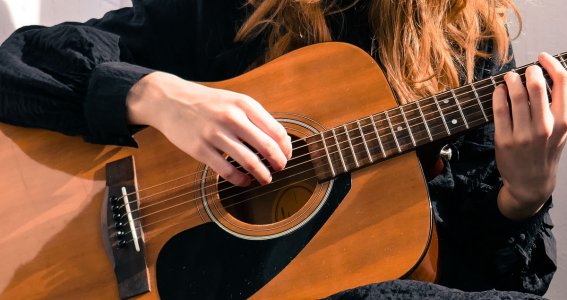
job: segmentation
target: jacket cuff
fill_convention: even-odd
[[[107,62],[99,65],[92,71],[84,106],[84,113],[88,128],[88,135],[83,138],[88,142],[99,144],[110,144],[115,145],[137,147],[137,144],[132,136],[141,126],[129,125],[127,115],[126,99],[131,87],[143,77],[154,71],[150,69],[122,62]]]
[[[493,244],[500,246],[521,244],[520,245],[529,243],[530,237],[536,236],[543,227],[545,217],[552,205],[552,199],[550,197],[540,210],[533,216],[525,220],[519,221],[515,221],[507,218],[501,213],[498,207],[497,201],[491,201],[490,206],[487,210],[486,219],[486,223],[493,229],[486,232],[490,232],[491,237],[495,243]],[[494,199],[497,199],[500,188],[494,189],[495,194]]]

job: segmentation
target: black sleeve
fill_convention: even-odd
[[[511,221],[502,215],[497,206],[496,199],[502,185],[502,181],[495,162],[494,143],[494,125],[490,124],[466,135],[450,145],[453,153],[452,158],[446,162],[444,173],[431,180],[429,186],[439,233],[440,257],[439,284],[468,291],[476,291],[492,289],[511,290],[543,295],[548,288],[556,268],[556,254],[555,241],[551,231],[553,226],[548,211],[553,206],[550,198],[539,213],[527,220],[520,222]],[[482,78],[512,69],[515,65],[514,60],[501,68],[492,59],[479,62],[477,77]]]
[[[169,72],[187,79],[202,79],[201,74],[207,71],[207,55],[214,55],[221,44],[228,42],[236,27],[227,23],[234,22],[238,1],[212,0],[207,1],[163,0],[135,0],[132,7],[109,12],[102,19],[93,19],[83,23],[65,23],[52,27],[31,26],[22,28],[13,33],[0,47],[0,121],[21,126],[45,128],[71,135],[82,135],[87,142],[136,146],[131,134],[136,129],[128,125],[125,100],[130,89],[140,78],[154,70]],[[232,4],[223,6],[224,2]],[[222,28],[230,28],[221,32]]]
[[[119,35],[87,24],[65,23],[50,28],[35,26],[21,28],[11,35],[0,47],[0,121],[22,126],[45,128],[71,135],[80,135],[90,142],[112,144],[135,145],[127,125],[125,99],[130,87],[151,70],[136,65],[128,46]],[[119,12],[121,16],[134,14],[133,9],[124,9]],[[114,18],[118,13],[111,13],[104,18]]]

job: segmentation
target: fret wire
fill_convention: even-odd
[[[497,87],[497,83],[495,81],[493,76],[491,76],[489,77],[495,89]]]
[[[338,154],[339,154],[342,165],[345,172],[348,172],[348,170],[340,148],[340,144],[339,144],[337,136],[335,132],[335,128],[333,128],[332,131],[333,136],[337,146]]]
[[[485,94],[487,95],[483,95],[486,96],[490,97],[490,94]],[[490,99],[489,99],[487,100],[486,101],[486,102],[490,102]],[[144,190],[146,190],[145,188]],[[183,178],[183,177],[182,176],[182,178]]]
[[[482,97],[480,97],[473,85],[471,85],[471,88],[473,88],[473,92],[475,93],[476,99],[482,109],[481,111],[483,112],[483,117],[486,116],[485,110],[489,110],[489,108],[485,109],[482,104],[482,103],[491,101],[490,99],[491,93],[484,94]],[[488,80],[489,78],[487,78],[486,79],[475,82],[476,83],[480,83],[485,81]],[[487,100],[480,102],[481,101],[480,98],[484,98],[485,98],[488,97],[488,100]],[[374,120],[372,124],[375,129],[375,131],[377,131],[377,127],[375,126],[374,122]],[[415,102],[418,106],[420,101],[425,100],[426,99],[423,99]],[[484,119],[488,121],[488,117],[484,117],[486,118]],[[427,125],[425,130],[429,129]],[[467,101],[475,101],[471,99]],[[373,116],[372,116],[369,118],[373,118]],[[377,136],[379,137],[380,135],[378,134]],[[421,107],[418,108],[421,110]],[[492,78],[490,78],[490,79],[492,80]],[[422,113],[422,111],[419,112]],[[427,124],[426,121],[425,124]],[[383,145],[380,146],[383,147]],[[390,130],[392,129],[391,127]]]
[[[329,151],[328,150],[323,132],[320,134],[322,138],[323,144],[326,153],[327,159],[328,157],[329,164],[333,178],[334,177],[336,176],[336,173],[334,169],[334,164],[333,166]],[[338,145],[337,146],[338,148]]]
[[[544,79],[546,87],[548,94],[548,95],[550,98],[552,94],[552,90],[547,80]]]
[[[458,110],[460,111],[461,117],[462,117],[464,122],[467,129],[469,129],[469,126],[467,121],[465,117],[461,106],[457,98],[457,96],[454,91],[454,89],[451,89],[451,93],[454,99],[456,104],[457,104]]]
[[[383,145],[382,141],[375,123],[374,115],[370,115],[371,123],[375,132],[378,141],[384,158],[386,158],[387,157],[384,146]]]
[[[475,92],[476,99],[479,104],[480,107],[482,108],[481,111],[483,113],[483,117],[488,121],[488,116],[487,118],[485,111],[488,109],[485,109],[480,101],[480,97],[476,89],[473,85],[470,85],[473,90],[474,94]],[[489,79],[493,80],[493,78],[485,78],[487,79],[477,81],[477,82],[474,83],[480,83],[484,82]],[[373,122],[372,124],[375,129],[375,132],[378,132],[378,130],[373,120]],[[490,93],[483,95],[483,97],[488,97],[492,94]],[[482,101],[485,102],[490,102],[490,100],[486,100],[488,101]],[[381,148],[383,149],[383,144],[381,144]],[[426,97],[425,99],[419,100],[421,101],[427,99]],[[475,101],[471,99],[467,101]],[[428,125],[427,127],[426,125],[426,129],[429,129]],[[491,83],[492,86],[495,83]],[[414,102],[417,103],[419,103],[419,101]],[[423,114],[423,112],[421,111],[419,112]],[[380,137],[379,133],[377,136]],[[427,125],[427,122],[424,123]],[[385,151],[382,152],[385,154]],[[420,107],[419,107],[420,109],[422,108]],[[370,117],[373,118],[373,116]],[[380,139],[379,142],[381,142]]]
[[[371,163],[373,163],[373,159],[369,149],[368,147],[368,143],[367,142],[361,126],[360,121],[357,120],[357,125],[361,135],[364,146],[368,156]]]
[[[385,115],[387,120],[394,139],[394,140],[399,152],[402,152],[401,148],[397,139],[397,137],[392,125],[392,124],[388,115],[388,111],[385,111]]]
[[[475,94],[477,102],[478,102],[480,107],[482,108],[481,111],[483,114],[483,116],[486,116],[484,107],[482,105],[479,100],[480,97],[476,89],[473,84],[470,84],[470,86]],[[489,77],[484,79],[483,79],[476,82],[474,84],[482,83],[489,79],[493,80],[494,79]],[[425,98],[420,100],[421,101],[428,99],[429,98]],[[498,84],[495,82],[493,83],[491,83],[491,85]],[[489,118],[485,117],[485,120],[488,121],[488,119]],[[458,94],[460,95],[467,94],[465,93],[461,93],[463,94]],[[483,86],[483,88],[487,87],[488,86]],[[548,76],[546,76],[546,79],[548,79]],[[433,95],[434,96],[430,96],[430,98],[435,96]],[[475,101],[473,100],[467,100],[470,101]],[[354,121],[350,123],[347,124],[350,124],[354,122]],[[367,117],[365,118],[369,118],[371,117]]]
[[[481,101],[480,103],[480,98],[475,87],[474,88],[474,83],[472,84],[470,84],[475,95],[475,97],[481,109],[481,110],[486,122],[487,121],[488,122],[489,120],[485,112],[484,111],[484,106],[483,108]]]
[[[479,106],[482,108],[481,111],[483,114],[483,116],[486,116],[485,110],[482,104],[479,100],[480,97],[476,97],[477,102],[479,102]],[[481,83],[489,79],[492,81],[491,85],[497,84],[492,77],[490,77],[483,80],[480,80],[474,83]],[[470,85],[473,90],[473,92],[475,93],[475,97],[479,95],[474,85]],[[379,132],[378,131],[374,122],[372,124],[375,129],[375,132]],[[384,147],[382,143],[381,145],[381,149],[385,149],[382,147]],[[384,157],[386,157],[385,151],[383,151]],[[487,94],[483,96],[490,96],[490,94]],[[431,96],[429,96],[435,98],[435,95]],[[485,120],[487,120],[489,118],[485,117]],[[427,127],[426,125],[426,129],[430,129]],[[473,100],[467,100],[470,101],[475,101]],[[380,137],[379,133],[377,136]],[[438,101],[435,102],[438,102],[439,101],[436,99],[434,99]],[[416,101],[416,103],[418,102],[420,101]],[[422,113],[423,114],[421,110],[420,113]],[[392,128],[389,129],[392,130]],[[424,100],[426,99],[421,99]],[[393,128],[393,123],[392,126]]]
[[[490,94],[486,94],[485,96],[489,96],[490,98]],[[486,101],[486,102],[490,102],[490,99]],[[144,190],[146,190],[145,188]],[[130,194],[132,194],[131,192]],[[138,191],[137,190],[137,192],[138,192]]]
[[[136,230],[149,226],[150,226],[156,223],[160,222],[164,220],[167,220],[167,218],[165,219],[159,220],[156,222],[148,224],[143,225],[139,227],[136,227]],[[188,201],[180,204],[184,204],[194,201],[192,200]],[[132,242],[132,240],[131,240],[127,242]],[[314,177],[316,176],[312,177],[310,178],[316,178]],[[165,208],[168,209],[170,208]],[[308,179],[310,179],[309,177]]]
[[[403,118],[406,125],[407,131],[409,132],[410,136],[411,139],[414,146],[416,146],[416,142],[415,140],[407,119],[405,113],[403,109],[403,106],[400,106],[400,112]]]
[[[432,97],[437,107],[446,130],[449,136],[450,135],[451,135],[450,131],[447,124],[444,116],[438,101],[436,96],[434,95],[432,95]]]
[[[416,102],[420,114],[425,126],[427,132],[431,142],[432,140],[433,142],[433,138],[432,136],[428,125],[426,121],[425,117],[421,108],[420,101],[415,101],[415,104]]]
[[[359,167],[358,159],[357,159],[352,142],[350,136],[348,132],[349,131],[345,124],[344,123],[343,127],[345,131],[347,138],[351,151],[353,154],[354,161],[357,168]]]

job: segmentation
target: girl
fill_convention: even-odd
[[[143,124],[155,127],[180,149],[209,166],[234,185],[247,186],[253,179],[265,185],[271,181],[270,171],[244,143],[257,150],[276,171],[283,169],[292,155],[290,139],[281,125],[255,100],[242,94],[205,87],[192,81],[215,81],[235,76],[299,47],[327,41],[348,42],[366,50],[382,67],[400,103],[406,103],[499,73],[511,70],[515,67],[503,16],[498,12],[516,8],[510,0],[351,0],[259,0],[239,1],[217,0],[137,0],[131,8],[117,10],[83,24],[66,23],[49,28],[35,26],[18,29],[0,48],[0,121],[25,126],[41,127],[83,137],[91,143],[137,146],[132,136]],[[527,69],[525,85],[518,74],[510,71],[493,95],[494,125],[486,126],[448,143],[445,148],[445,170],[429,180],[429,189],[439,233],[441,261],[438,284],[467,291],[494,289],[544,294],[556,268],[554,243],[548,211],[556,181],[556,170],[567,136],[567,73],[561,62],[543,53],[538,59],[553,81],[550,106],[542,69],[536,65]],[[401,289],[413,296],[460,294],[457,290],[406,281],[395,281],[347,292],[345,296],[395,293]],[[439,153],[439,145],[419,150],[425,167],[432,153]],[[239,171],[224,159],[222,153],[228,154],[244,167],[245,172]]]

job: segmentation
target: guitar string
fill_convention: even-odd
[[[139,220],[173,208],[176,207],[194,202],[200,199],[192,199],[187,201],[156,211],[149,214],[146,214],[140,217],[134,220]],[[312,176],[301,181],[295,182],[279,188],[271,190],[263,194],[257,195],[253,197],[245,199],[244,201],[249,201],[262,195],[276,191],[294,184],[315,178],[317,176]],[[243,201],[234,203],[225,207],[226,208],[239,204],[243,203]],[[153,223],[147,224],[136,228],[142,228],[146,226],[149,226],[155,223],[154,221]],[[225,201],[229,198],[236,196],[232,195],[220,201]],[[182,195],[177,195],[176,197],[184,196],[191,193],[187,193]],[[439,135],[443,134],[443,132],[440,132],[434,135]],[[480,118],[473,121],[478,121],[484,118]],[[421,141],[426,140],[427,138],[418,140]],[[296,173],[294,176],[288,177],[290,178],[298,175]],[[212,193],[204,196],[209,196],[214,193]],[[459,125],[459,127],[463,127],[465,125]],[[359,153],[364,153],[364,151],[360,151]],[[488,115],[492,117],[492,113]],[[436,126],[441,126],[440,124]],[[168,219],[170,218],[165,218]]]
[[[260,194],[262,195],[258,195],[251,198],[247,198],[246,200],[229,205],[224,208],[226,208],[239,204],[243,203],[241,202],[249,201],[254,198],[264,195],[265,194]],[[137,229],[150,226],[155,224],[165,219],[162,219],[140,227],[137,227]],[[194,199],[179,204],[175,206],[183,205],[197,200],[199,199]],[[150,214],[151,215],[158,213],[164,210],[168,210],[174,207],[170,207],[160,211],[154,212]],[[286,186],[279,188],[281,189],[294,184],[296,183],[293,183]],[[315,178],[313,177],[305,179],[304,180],[304,181],[309,180]],[[169,218],[179,215],[177,214],[166,218],[166,219],[171,219]],[[473,123],[477,121],[482,121],[482,118],[476,120],[474,120]],[[269,191],[268,193],[279,190],[280,189],[274,189],[276,190]],[[149,216],[149,215],[144,215],[146,216],[136,219],[136,220]],[[353,155],[356,160],[356,153],[353,153]],[[358,154],[363,153],[365,152],[363,151],[359,151]],[[489,95],[483,95],[482,97],[478,97],[480,98],[488,96]],[[490,102],[490,98],[489,100],[483,101],[482,102]],[[419,141],[423,141],[427,138],[419,140]],[[488,108],[484,110],[489,110],[492,108]],[[436,135],[442,134],[441,132],[437,134],[434,135]],[[461,127],[464,125],[460,125],[457,127]],[[293,175],[297,177],[298,174]],[[492,116],[494,116],[489,114],[491,118]],[[439,126],[441,125],[436,125]]]
[[[153,186],[147,187],[142,190],[135,191],[128,194],[126,196],[132,195],[136,193],[155,188],[159,186],[189,177],[193,176],[198,174],[200,172],[195,172],[195,173],[182,176],[176,179],[173,179]],[[483,79],[470,84],[453,89],[453,91],[468,87],[472,85],[475,89],[482,89],[493,86],[492,81],[487,85],[479,87],[475,87],[474,86],[495,77],[503,76],[503,74],[499,74],[494,76]],[[451,93],[451,90],[445,91],[438,94],[423,98],[415,102],[421,101],[432,100],[435,102],[422,106],[422,109],[427,107],[436,105],[439,101],[435,98]],[[511,70],[516,72],[525,73],[525,69],[532,65],[534,65],[537,63],[533,63]],[[373,116],[381,114],[386,112],[379,112],[381,113],[373,114],[372,116],[357,120],[344,124],[344,126],[352,125],[358,121],[362,121],[368,119]],[[474,89],[470,91],[458,94],[456,95],[459,96],[474,93]],[[419,108],[410,110],[404,112],[405,114],[419,110]],[[470,99],[458,104],[465,104],[470,101],[474,101],[477,99]],[[560,55],[556,55],[563,64],[565,60],[560,56]],[[402,116],[400,109],[400,113],[392,116],[393,118]],[[396,126],[403,125],[404,122],[399,123],[391,125]],[[399,106],[386,111],[391,111],[401,107]],[[456,106],[457,104],[444,108],[448,109]],[[420,118],[418,117],[407,121],[412,121]],[[365,127],[373,124],[368,124],[363,126]],[[304,147],[309,146],[310,144],[301,146]],[[450,99],[452,95],[448,95]],[[459,100],[455,99],[455,103]],[[351,131],[355,131],[358,129],[354,129]],[[441,100],[447,100],[446,98]]]
[[[262,194],[254,195],[254,196],[223,207],[226,209],[238,205],[242,204],[264,195],[270,193],[286,188],[290,186],[316,178],[316,176],[312,176],[304,179],[300,181],[294,182],[276,189],[271,190]],[[140,217],[133,220],[135,221],[140,220],[148,217],[152,215],[166,211],[183,205],[190,204],[199,200],[200,199],[193,199],[183,202],[174,205]],[[136,227],[137,231],[157,224],[175,217],[184,214],[184,212],[180,212],[175,214],[167,216],[151,223],[141,225]],[[123,232],[123,235],[127,235],[131,233],[131,231]],[[196,213],[195,215],[189,217],[189,219],[199,216]],[[229,197],[226,198],[219,201],[221,202],[226,201]],[[133,238],[125,242],[129,243],[133,241]],[[474,121],[482,120],[485,118],[480,118]],[[442,132],[435,134],[436,135],[444,134]],[[427,140],[427,138],[423,139],[418,140],[420,141]],[[459,125],[459,127],[464,127],[464,125]],[[210,196],[210,194],[204,196]],[[492,115],[486,115],[489,116],[494,116]],[[358,152],[363,153],[364,151]],[[233,197],[234,195],[229,196]]]
[[[492,82],[487,85],[479,87],[474,87],[475,85],[495,78],[503,76],[505,74],[499,74],[494,76],[483,79],[470,84],[453,89],[452,91],[456,91],[470,86],[472,85],[474,89],[482,89],[493,86]],[[201,172],[195,172],[195,173],[187,175],[145,188],[142,190],[135,191],[128,194],[126,196],[132,195],[136,193],[155,188],[159,186],[189,177],[196,175]],[[451,93],[451,90],[442,92],[416,101],[416,102],[428,100],[434,100],[434,103],[429,104],[422,107],[422,108],[437,104],[439,101],[435,98]],[[346,123],[343,126],[351,125],[358,121],[362,121],[370,118],[376,115],[380,114],[400,108],[399,106],[373,115],[372,116]],[[510,71],[523,73],[520,76],[525,76],[525,70],[529,67],[538,63],[532,63],[512,70]],[[455,98],[455,105],[452,105],[445,108],[446,109],[452,108],[471,101],[476,101],[476,98],[459,102]],[[562,56],[567,54],[566,52],[555,57],[564,65],[566,60]],[[455,95],[459,96],[467,94],[474,93],[474,90],[473,90]],[[413,110],[404,111],[404,115],[410,112],[414,112],[420,108],[412,109]],[[402,116],[402,110],[400,109],[400,114],[392,115],[392,118],[398,117]],[[393,124],[392,126],[404,125],[404,122],[399,122],[401,123]],[[550,79],[548,74],[544,72],[544,76],[546,79]],[[299,149],[303,147],[309,146],[311,144],[307,144],[295,149]],[[451,95],[447,95],[450,97],[440,100],[447,100],[453,97]],[[418,117],[408,120],[408,122],[420,118]],[[348,130],[348,132],[357,131],[357,129],[351,129],[353,130]],[[386,132],[385,136],[392,135],[392,134]],[[494,81],[497,83],[501,83],[504,81]],[[368,124],[363,126],[365,127],[373,124]],[[386,128],[382,130],[388,131]],[[436,111],[431,113],[436,114]],[[222,181],[226,181],[223,178]],[[436,119],[440,117],[434,118]],[[251,174],[245,173],[249,175]]]
[[[169,200],[172,200],[181,196],[182,195],[178,195],[173,197],[172,198],[160,201],[147,205],[136,210],[148,209],[146,208],[148,208],[155,205],[160,204]],[[364,152],[364,151],[353,154],[354,158],[358,160],[356,157],[356,154],[360,154],[359,155]],[[304,172],[302,172],[298,174],[294,174],[294,176],[296,176],[302,173]],[[232,196],[238,196],[239,194],[235,195]],[[351,156],[349,152],[349,156],[347,158]],[[256,187],[256,189],[258,188],[262,188],[260,187]],[[387,144],[391,144],[391,141],[390,143]],[[293,167],[297,167],[297,164],[296,166]],[[340,150],[340,148],[337,149]],[[310,170],[305,171],[306,172]],[[413,127],[412,125],[411,127]],[[286,179],[285,177],[284,179]],[[191,193],[190,191],[189,193]],[[147,196],[146,198],[148,198]],[[454,128],[453,129],[454,131]],[[406,137],[407,139],[407,136]],[[354,149],[353,150],[354,152]]]
[[[190,182],[185,184],[167,189],[151,195],[145,196],[139,199],[139,201],[147,200],[148,199],[159,194],[162,194],[166,192],[181,188],[188,185],[193,184]],[[133,211],[134,212],[140,210],[163,203],[165,200],[148,204]],[[348,143],[348,141],[342,141],[337,144],[337,151],[331,152],[328,154],[335,154],[340,151],[342,152],[340,145],[343,144]],[[395,134],[389,129],[384,129],[382,130],[388,132],[387,134],[383,134],[379,136],[384,138]],[[291,166],[290,168],[285,169],[289,171],[292,167],[293,168],[300,166],[313,161],[313,159]],[[308,153],[295,157],[290,162],[306,156],[312,154],[308,152]],[[425,126],[425,123],[418,123],[420,124],[410,125],[409,130],[413,127],[421,125]],[[358,129],[346,131],[344,133],[340,133],[336,136],[340,136],[341,134],[345,135],[349,132],[357,130]],[[235,187],[227,187],[218,191],[221,192]],[[384,145],[389,146],[396,142],[389,141]],[[372,141],[377,141],[377,138],[366,139],[367,142]],[[437,115],[439,111],[435,111],[424,115],[436,114]],[[205,179],[210,178],[214,178],[216,175],[205,176]],[[430,121],[444,117],[439,114],[441,116],[434,118],[430,119]],[[363,142],[358,144],[353,144],[353,147],[363,145]],[[412,120],[420,119],[420,117],[416,117],[407,121],[414,121]],[[406,138],[410,136],[403,136],[398,139]],[[424,131],[414,132],[416,134],[423,132]],[[136,200],[133,200],[128,203],[136,202]],[[438,126],[428,127],[431,128],[435,128]],[[395,125],[404,124],[402,123],[398,123]],[[278,181],[276,179],[272,184]],[[120,208],[121,209],[124,205],[121,205]],[[304,146],[296,148],[297,149],[301,148]],[[211,186],[204,186],[207,188]],[[470,100],[475,102],[476,100]],[[283,178],[284,181],[287,178]],[[187,193],[195,192],[191,191]],[[456,106],[456,104],[451,106]]]
[[[190,202],[196,201],[196,198],[182,203],[179,203],[171,207],[166,208],[147,214],[142,215],[134,220],[138,220],[148,216],[152,215],[161,211],[169,209],[176,206]],[[230,195],[229,197],[222,199],[225,201],[232,198],[258,189],[263,188],[263,186],[258,186],[236,194]],[[194,193],[196,193],[203,188],[197,188],[197,189],[181,194],[171,197],[166,200],[171,200]],[[287,177],[279,179],[280,183],[283,180],[292,178],[305,173],[313,170],[309,169],[301,172],[295,173]],[[219,190],[219,191],[208,193],[202,196],[207,197],[218,193],[223,190]],[[280,189],[273,189],[266,193],[271,193]],[[247,199],[253,199],[258,196],[264,195],[264,194],[257,195]],[[305,180],[316,178],[316,176],[313,176],[306,179]],[[434,135],[442,135],[444,132],[440,132]],[[341,160],[334,160],[333,163],[339,162]],[[428,140],[426,138],[418,140],[421,141]],[[359,151],[358,154],[366,152],[364,151]],[[143,210],[145,207],[138,209],[139,210]],[[457,127],[462,127],[465,125],[460,125]],[[215,185],[210,185],[206,188],[213,186]],[[478,119],[474,121],[482,120],[483,119]],[[349,153],[349,157],[353,157]],[[441,124],[436,126],[442,126]],[[132,210],[133,212],[137,210]]]
[[[145,200],[154,196],[162,193],[180,188],[187,185],[189,185],[192,183],[184,184],[183,185],[171,188],[164,191],[140,198],[140,201]],[[417,123],[419,124],[410,125],[407,130],[410,135],[412,134],[412,132],[416,135],[423,132],[423,130],[416,132],[412,131],[411,128],[417,126],[421,125],[425,127],[426,123]],[[165,201],[156,202],[147,205],[143,207],[140,207],[135,210],[140,210],[156,205],[163,203]],[[340,144],[345,143],[350,141],[346,140],[337,144],[337,152],[332,152],[329,154],[334,154],[340,151],[343,152],[340,148]],[[364,140],[369,141],[378,140],[376,139],[368,139],[360,137],[363,141],[363,143],[353,144],[353,146],[359,146],[364,144]],[[346,135],[352,131],[358,131],[358,128],[352,130],[348,130],[342,133],[339,133],[338,136],[342,135]],[[292,167],[298,167],[299,165],[311,162],[313,160],[309,160],[293,166]],[[411,136],[407,135],[397,138],[400,140]],[[390,134],[385,134],[380,136],[384,137],[391,135],[395,135],[393,133],[388,133]],[[482,95],[484,96],[479,96],[479,99],[486,96],[491,94],[491,91],[487,94]],[[431,121],[437,119],[444,117],[440,115],[440,116],[429,120]],[[455,104],[447,107],[445,109],[452,107],[457,107],[456,101]],[[420,117],[416,117],[407,121],[414,121],[412,120],[420,119]],[[462,102],[463,104],[469,101],[476,101],[476,99],[473,99]],[[425,115],[436,114],[439,112],[435,111]],[[294,158],[296,159],[303,156],[310,155],[309,153]],[[385,145],[391,146],[392,142],[389,142]],[[223,191],[233,187],[229,187],[219,191]],[[384,129],[386,132],[391,132],[391,130]],[[480,103],[489,102],[491,101],[483,101]],[[131,203],[137,200],[133,200],[129,202]],[[404,123],[399,123],[395,125],[404,124]],[[469,92],[465,93],[460,94],[464,94],[471,93]],[[364,134],[365,137],[368,134]],[[432,128],[437,127],[436,125]],[[476,120],[472,122],[476,122]],[[430,129],[433,127],[429,127]],[[357,161],[356,157],[354,157]],[[360,154],[361,152],[357,153]],[[123,207],[124,205],[120,206]],[[481,89],[483,88],[478,88]],[[490,109],[492,108],[487,108]],[[406,145],[401,145],[404,146]]]
[[[136,209],[136,211],[149,208],[149,207],[157,205],[170,200],[173,200],[183,195],[182,193],[182,195],[178,195],[161,201],[155,202],[140,208]],[[356,153],[354,153],[354,147],[352,150],[354,154],[353,157],[354,159],[358,160],[356,156],[356,154],[360,154],[364,152],[364,151]],[[302,173],[310,171],[311,170],[306,170],[308,171],[300,172],[298,175],[297,173],[292,175],[292,176],[296,176],[301,174]],[[257,189],[262,187],[255,187],[257,188],[250,189],[247,191],[241,193],[249,192],[252,190]],[[308,163],[309,161],[302,163],[301,163],[292,167],[297,167],[301,164]],[[278,181],[284,180],[287,178],[283,178]],[[340,151],[343,151],[339,148],[336,148]],[[351,156],[349,152],[349,154],[347,158]],[[233,195],[233,196],[237,196],[240,194],[235,194],[237,195]],[[279,180],[277,180],[272,183],[275,183]],[[224,190],[222,188],[219,192]],[[410,131],[412,126],[411,127],[410,125]],[[225,190],[229,188],[224,189]],[[387,143],[390,144],[392,143]],[[191,191],[194,192],[196,191]]]
[[[137,227],[137,229],[139,229],[144,227],[148,227],[164,220],[158,220],[158,221],[150,223],[151,224],[145,224],[145,225],[141,227]],[[165,219],[169,219],[178,215],[177,213],[176,215],[170,216],[172,217],[168,217]],[[239,204],[243,201],[236,203],[232,204],[234,205]],[[191,200],[188,202],[192,202],[198,199],[193,199],[195,200]],[[483,119],[480,119],[473,121],[474,122]],[[359,154],[364,152],[365,151],[360,151]],[[488,102],[489,100],[487,101],[482,101],[484,102]],[[462,125],[458,126],[460,127],[464,126]],[[425,139],[421,139],[420,141],[424,140]],[[304,180],[310,180],[308,179],[310,178],[306,179]],[[483,97],[486,96],[485,94]],[[490,115],[491,117],[493,116],[491,115]],[[441,134],[443,133],[438,133]],[[181,203],[184,204],[186,203]],[[355,153],[354,155],[356,155]],[[271,192],[273,192],[272,190]],[[247,199],[246,201],[248,201]],[[229,207],[228,205],[227,207]],[[168,209],[170,209],[169,207]]]
[[[423,106],[421,109],[429,106],[436,105],[440,101],[435,97],[442,97],[445,95],[450,97],[441,100],[448,102],[450,98],[454,98],[455,104],[448,106],[444,108],[445,110],[453,108],[461,105],[462,104],[464,105],[468,102],[472,101],[475,102],[476,98],[471,99],[460,102],[456,97],[452,97],[451,90],[428,97],[424,98],[418,101],[430,100],[434,100],[434,102]],[[455,96],[459,96],[474,93],[475,91],[474,85],[481,83],[484,81],[488,81],[491,77],[489,77],[482,80],[463,86],[453,89],[452,92],[456,91],[461,90],[471,85],[474,87],[470,91],[466,91],[463,93],[456,94]],[[143,189],[144,191],[147,190],[188,177],[197,175],[200,172],[195,172],[195,173],[183,176],[179,178],[167,181],[163,183]],[[525,76],[525,71],[529,66],[537,64],[536,63],[532,63],[510,71],[519,72],[521,76]],[[400,113],[392,116],[392,118],[399,118],[402,114],[406,114],[410,112],[414,112],[420,109],[417,105],[415,109],[404,111],[400,108]],[[374,116],[373,114],[372,116],[358,120],[347,123],[343,125],[345,128],[349,125],[368,119]],[[342,134],[346,135],[350,132],[354,132],[357,131],[357,128],[352,129],[348,129]],[[169,190],[175,189],[178,187],[174,187],[167,190],[159,192],[146,197],[151,197]],[[494,85],[489,83],[490,84],[483,86],[475,88],[477,89],[483,89]],[[383,129],[379,129],[387,132],[384,136],[392,135],[387,129]],[[396,126],[404,125],[404,121],[391,125]],[[137,190],[126,195],[131,195],[137,192],[141,192],[143,190]],[[564,64],[564,59],[558,55],[559,60]],[[406,121],[413,121],[420,118],[418,116],[415,118]],[[362,130],[363,127],[374,125],[372,124],[369,124],[362,126],[360,126]],[[503,76],[503,74],[499,74],[492,77],[492,78],[497,77]],[[311,145],[307,144],[302,146],[294,149],[297,149]],[[434,111],[425,115],[435,114],[438,112]],[[390,111],[401,107],[398,107],[387,110]],[[543,75],[548,79],[547,72]],[[236,169],[243,170],[239,165]],[[226,181],[222,177],[220,182]],[[420,124],[410,126],[410,128],[416,126]],[[385,112],[379,113],[374,115],[383,114]],[[348,140],[339,143],[349,142]],[[261,160],[265,163],[265,158]],[[441,117],[435,118],[429,121],[436,119]],[[244,173],[250,175],[250,174],[246,172]],[[497,81],[499,83],[503,81]],[[455,111],[451,113],[457,113]],[[121,208],[125,205],[123,204]]]
[[[138,210],[146,209],[154,204],[160,204],[167,201],[168,199],[162,201],[141,207]],[[311,171],[311,169],[298,173],[296,173],[289,177],[280,179],[279,181],[287,179],[301,174],[307,172]],[[184,194],[174,196],[168,200],[172,200],[181,196],[192,193],[196,192],[199,190],[195,190]],[[260,188],[262,187],[256,187],[251,189],[250,189],[239,194],[233,195],[231,196],[237,196],[243,193],[249,192],[256,189]],[[351,156],[357,160],[359,160],[356,158],[356,154],[360,154],[365,152],[364,151],[360,151],[357,153],[352,152],[355,154]],[[291,167],[293,168],[299,166],[300,164],[297,165],[293,166]],[[475,122],[482,119],[477,119],[479,120],[475,120],[472,122]],[[425,139],[420,139],[419,142],[423,141]],[[347,158],[351,157],[350,152]],[[355,146],[359,145],[363,144],[362,143],[360,144],[355,144]],[[423,133],[423,129],[422,131],[416,133]],[[337,160],[332,163],[337,162],[340,160]],[[483,95],[484,98],[488,95]],[[277,181],[272,182],[276,184]],[[339,147],[338,150],[342,151]],[[462,125],[461,125],[457,127],[462,127]],[[409,136],[405,136],[406,139]],[[439,124],[435,127],[440,126]],[[222,189],[218,192],[223,191]],[[305,162],[301,163],[302,164],[307,162]],[[486,102],[488,101],[484,101],[482,102]],[[487,109],[490,110],[490,108]]]

